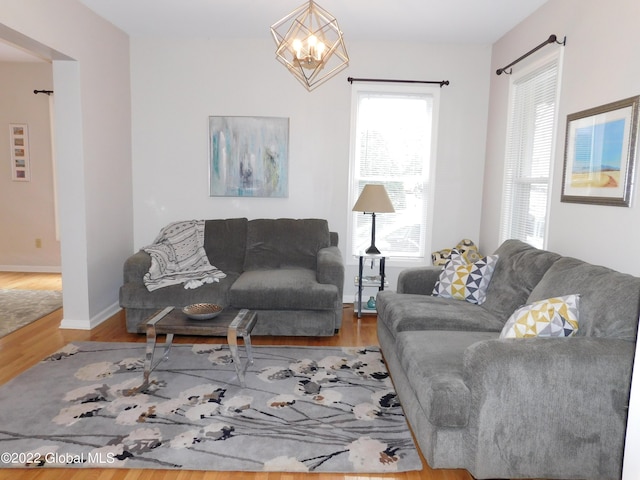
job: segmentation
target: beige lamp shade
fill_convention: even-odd
[[[395,210],[391,202],[384,186],[380,184],[366,184],[361,193],[352,210],[367,213],[371,213],[372,217],[371,246],[365,252],[368,254],[380,254],[380,250],[375,246],[376,218],[376,213],[393,213]]]
[[[384,185],[376,184],[366,184],[361,193],[352,210],[355,211],[373,213],[393,213],[395,210],[391,202]]]

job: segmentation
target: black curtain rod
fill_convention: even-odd
[[[450,82],[448,80],[438,81],[431,81],[409,80],[382,79],[358,78],[348,77],[347,80],[349,83],[358,82],[376,82],[399,83],[409,83],[432,84],[439,84],[441,88],[445,85],[449,85]]]
[[[34,90],[33,93],[36,94],[43,93],[49,95],[53,94],[53,91],[51,90]]]
[[[507,72],[507,68],[508,69],[522,60],[526,58],[540,49],[546,45],[552,43],[556,43],[564,46],[566,43],[566,37],[564,37],[563,42],[558,42],[556,34],[551,34],[548,39],[537,46],[514,61],[508,65],[504,67],[497,70],[496,73],[497,75],[501,75],[502,73],[511,74],[512,70]]]

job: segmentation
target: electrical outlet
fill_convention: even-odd
[[[35,247],[38,248],[42,248],[42,239],[38,238],[36,238],[35,241]]]

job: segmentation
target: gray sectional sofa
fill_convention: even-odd
[[[381,291],[377,297],[379,341],[400,399],[423,454],[432,468],[464,468],[478,479],[499,478],[620,479],[633,360],[640,310],[640,278],[532,247],[517,240],[508,240],[495,251],[499,258],[488,288],[486,301],[481,305],[430,295],[442,269],[435,267],[407,269],[400,274],[397,291]],[[519,306],[548,298],[579,293],[579,330],[569,338],[498,338],[506,321]]]
[[[144,321],[157,310],[169,306],[181,307],[196,303],[216,303],[226,307],[254,309],[258,312],[258,320],[253,335],[331,336],[341,328],[343,304],[344,265],[341,253],[338,248],[338,235],[329,231],[327,220],[320,219],[233,219],[205,220],[204,247],[209,262],[227,275],[218,282],[205,284],[195,289],[185,289],[183,285],[172,285],[149,292],[142,279],[151,266],[151,256],[143,249],[129,257],[123,265],[124,282],[120,290],[120,304],[126,311],[126,327],[129,332],[144,332]]]

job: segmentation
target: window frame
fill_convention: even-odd
[[[346,247],[347,265],[358,265],[358,252],[354,252],[353,233],[358,215],[365,215],[361,212],[353,212],[352,208],[358,197],[358,182],[361,178],[356,176],[356,156],[358,125],[358,112],[360,92],[368,92],[393,95],[426,95],[431,97],[432,104],[431,113],[431,131],[430,146],[427,159],[429,163],[425,172],[426,176],[423,182],[425,218],[421,225],[422,255],[413,257],[394,257],[390,252],[386,262],[387,266],[394,266],[405,267],[411,265],[431,265],[431,244],[435,191],[435,179],[437,158],[436,154],[437,150],[439,112],[440,102],[440,87],[432,85],[414,85],[393,83],[383,84],[364,82],[356,82],[352,84],[351,93],[350,149],[349,158],[348,213]],[[376,237],[376,244],[378,240],[379,226],[377,224]],[[377,220],[378,224],[381,216],[394,214],[379,214]],[[388,252],[382,251],[383,255]]]
[[[513,213],[514,205],[514,187],[510,193],[512,204],[508,203],[507,193],[509,188],[509,157],[511,134],[511,127],[509,123],[513,114],[515,100],[514,89],[519,81],[534,72],[554,62],[558,65],[556,71],[555,100],[551,131],[549,167],[548,176],[529,176],[513,175],[512,186],[525,185],[546,184],[547,189],[546,198],[544,231],[542,238],[542,249],[547,248],[553,186],[553,178],[557,155],[557,146],[562,73],[563,55],[563,49],[556,50],[530,63],[510,76],[506,117],[505,144],[503,163],[503,177],[499,231],[499,244],[510,238],[515,238],[513,229],[514,217]],[[522,161],[512,168],[521,169],[523,165]],[[532,154],[535,147],[532,146],[528,151]],[[504,224],[509,221],[509,228]],[[527,242],[526,238],[520,240]]]

